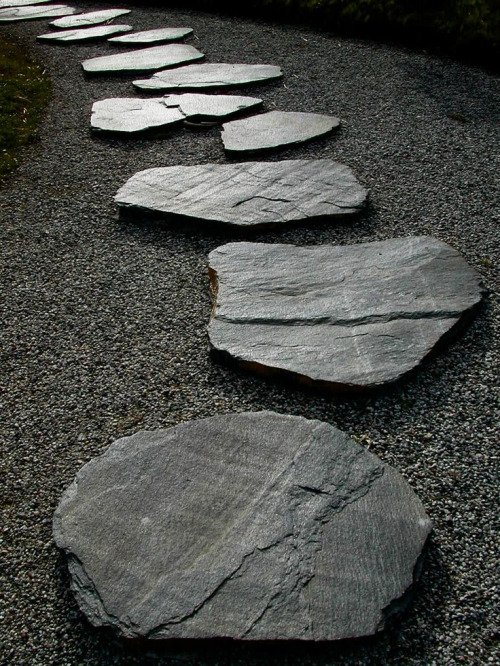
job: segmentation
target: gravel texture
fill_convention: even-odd
[[[79,61],[117,49],[106,44],[67,47],[35,43],[36,35],[47,31],[46,21],[1,25],[0,34],[14,37],[49,70],[54,80],[54,96],[40,130],[40,140],[23,151],[23,164],[0,191],[0,265],[3,271],[3,390],[1,503],[3,508],[1,609],[2,641],[0,663],[39,665],[186,663],[201,664],[437,664],[499,664],[498,520],[499,312],[499,79],[473,68],[394,47],[344,39],[289,27],[202,14],[140,7],[128,15],[136,30],[186,24],[196,31],[187,41],[206,53],[208,62],[264,62],[282,66],[284,81],[253,87],[244,93],[264,98],[265,108],[331,114],[342,118],[339,134],[283,151],[268,159],[329,157],[351,166],[362,183],[372,189],[368,213],[355,222],[254,233],[251,240],[302,244],[358,242],[429,233],[455,247],[481,274],[490,293],[475,320],[455,343],[438,354],[397,390],[366,398],[335,398],[280,385],[216,364],[209,356],[206,329],[211,308],[206,257],[216,246],[243,237],[233,233],[118,221],[112,196],[133,173],[151,167],[226,161],[218,127],[175,129],[161,139],[104,139],[90,135],[91,103],[106,97],[133,95],[130,77],[84,78]],[[323,420],[342,428],[403,474],[422,501],[435,527],[418,592],[402,620],[375,638],[338,644],[248,645],[235,643],[132,645],[88,626],[73,600],[63,559],[51,540],[52,515],[62,493],[82,465],[119,437],[215,414],[263,408]],[[88,11],[96,6],[81,2],[77,8]]]

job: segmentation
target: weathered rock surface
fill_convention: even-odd
[[[77,28],[82,28],[86,26],[100,24],[130,13],[131,9],[107,9],[90,12],[81,13],[74,16],[60,19],[51,22],[51,25],[55,27],[68,29]]]
[[[273,111],[247,118],[223,124],[222,138],[225,150],[229,152],[249,152],[275,149],[290,144],[298,144],[329,133],[340,125],[340,119],[331,116],[309,113]]]
[[[108,41],[112,43],[137,45],[173,41],[181,39],[193,32],[193,28],[159,28],[150,30],[135,32],[124,36],[111,38]]]
[[[479,276],[452,247],[431,237],[411,237],[347,246],[326,246],[300,247],[282,244],[230,243],[214,250],[208,257],[216,303],[209,329],[210,340],[214,349],[233,359],[249,369],[266,373],[281,373],[308,384],[337,389],[373,388],[398,380],[418,365],[432,350],[441,338],[453,328],[464,314],[480,302],[482,294]]]
[[[202,65],[194,65],[178,68],[174,71],[166,72],[158,72],[149,79],[133,81],[133,85],[141,89],[165,89],[163,90],[218,88],[230,86],[246,85],[252,83],[257,83],[281,77],[282,73],[279,67],[268,65],[206,63]]]
[[[22,20],[30,20],[47,18],[57,16],[63,16],[73,14],[78,10],[66,5],[59,4],[38,6],[22,6],[0,9],[0,22],[6,22]]]
[[[387,616],[405,603],[431,524],[421,504],[400,474],[355,443],[344,433],[325,423],[267,412],[218,416],[155,432],[141,432],[113,443],[105,453],[84,466],[63,496],[53,520],[56,544],[66,553],[77,603],[93,625],[111,627],[124,636],[162,639],[227,637],[251,640],[282,639],[331,640],[372,634],[383,628]]]
[[[147,210],[212,222],[245,227],[250,226],[272,225],[323,218],[351,215],[358,212],[362,207],[369,192],[359,184],[350,168],[330,160],[292,160],[277,162],[250,162],[235,164],[209,164],[193,166],[180,166],[149,169],[136,174],[120,189],[114,200],[122,210],[128,209]]]
[[[48,3],[52,0],[0,0],[0,8],[22,7]]]
[[[133,30],[132,26],[124,24],[122,25],[116,25],[96,26],[94,27],[70,30],[62,30],[55,32],[48,33],[37,36],[37,40],[70,43],[90,41],[104,39],[113,34],[121,33]]]
[[[85,72],[92,73],[135,72],[159,69],[163,67],[172,67],[180,63],[201,59],[205,56],[192,46],[183,44],[169,44],[164,45],[93,58],[83,61],[82,66]]]

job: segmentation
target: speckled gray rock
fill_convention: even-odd
[[[482,294],[478,275],[453,248],[438,240],[428,237],[410,237],[349,246],[327,246],[301,247],[279,244],[231,243],[216,249],[208,256],[216,304],[208,331],[214,349],[249,369],[266,373],[281,373],[308,384],[337,389],[373,388],[398,380],[418,365],[467,312],[480,302]]]
[[[292,160],[277,162],[250,162],[235,164],[212,164],[155,168],[142,171],[133,176],[118,192],[115,199],[122,213],[147,210],[212,222],[245,227],[255,227],[316,219],[351,215],[357,213],[365,203],[368,191],[359,184],[350,168],[330,160]]]
[[[7,8],[18,7],[33,6],[31,5],[46,4],[52,0],[0,0],[0,9]]]
[[[193,46],[182,44],[169,44],[142,49],[93,58],[83,61],[82,66],[85,72],[90,73],[137,72],[159,69],[163,67],[171,67],[184,62],[198,60],[205,56]]]
[[[237,120],[224,124],[222,134],[225,151],[243,153],[248,152],[270,150],[291,144],[298,144],[329,133],[340,125],[340,119],[331,116],[309,113],[273,111],[248,118]]]
[[[124,24],[122,25],[114,25],[98,26],[87,28],[71,30],[63,30],[44,34],[37,36],[37,40],[68,43],[73,43],[98,40],[107,38],[109,35],[132,31],[132,26]]]
[[[130,13],[131,9],[123,9],[107,9],[77,14],[76,16],[58,19],[50,23],[52,26],[65,29],[80,28],[87,26],[105,23],[116,18]]]
[[[7,22],[25,20],[31,20],[40,19],[57,16],[64,16],[76,13],[76,9],[62,4],[53,5],[33,6],[25,6],[0,9],[0,22]]]
[[[174,638],[228,637],[251,640],[276,639],[331,640],[372,634],[383,628],[387,616],[403,606],[431,526],[423,506],[402,477],[339,430],[325,423],[267,412],[218,416],[155,432],[141,432],[113,443],[105,453],[84,466],[63,496],[53,520],[56,544],[65,551],[78,604],[92,624],[109,626],[125,637]]]
[[[133,45],[137,45],[164,42],[179,40],[193,32],[193,28],[157,28],[157,29],[135,32],[124,36],[111,38],[107,41],[114,44]]]
[[[152,89],[174,90],[179,89],[195,89],[218,88],[230,86],[238,86],[261,82],[281,77],[282,73],[279,67],[268,65],[208,63],[201,65],[192,65],[180,68],[170,72],[158,72],[149,79],[133,81],[136,87],[147,90]]]

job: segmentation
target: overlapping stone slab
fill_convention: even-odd
[[[191,65],[178,68],[174,71],[157,72],[149,79],[133,81],[135,87],[146,90],[178,90],[220,88],[231,86],[239,86],[263,82],[281,77],[282,73],[279,67],[265,64],[240,64],[207,63],[200,65]]]
[[[75,43],[105,39],[111,35],[131,31],[133,27],[125,24],[121,25],[117,24],[70,30],[62,30],[55,32],[48,33],[37,36],[37,40],[43,41],[69,43]]]
[[[244,227],[255,227],[351,215],[359,212],[366,200],[368,192],[359,183],[349,168],[330,160],[291,160],[278,162],[247,162],[236,164],[209,164],[193,166],[180,166],[150,169],[137,173],[117,193],[115,200],[122,212],[136,212],[140,214],[145,210],[153,211],[175,216]]]
[[[24,20],[33,20],[59,16],[63,16],[73,14],[78,10],[63,4],[46,4],[48,5],[21,6],[17,7],[5,8],[0,9],[0,22],[8,22]]]
[[[109,39],[108,41],[113,44],[134,45],[143,45],[155,43],[174,41],[181,39],[194,32],[192,28],[158,28],[156,29],[136,32],[126,35]]]
[[[442,338],[452,330],[463,316],[480,302],[482,294],[479,276],[452,247],[431,237],[409,237],[356,245],[300,247],[280,244],[232,243],[214,250],[209,257],[210,273],[216,302],[209,328],[209,337],[214,350],[253,371],[283,375],[310,385],[335,389],[369,389],[397,381],[420,364]]]
[[[244,153],[271,150],[291,144],[299,144],[331,132],[340,125],[340,120],[332,116],[311,113],[273,111],[248,118],[232,121],[223,125],[222,138],[225,150],[231,153]]]
[[[85,465],[63,496],[55,514],[53,527],[56,544],[65,551],[78,604],[93,625],[111,627],[120,635],[132,638],[207,638],[332,640],[373,634],[382,629],[391,612],[400,611],[408,597],[431,526],[423,506],[400,474],[330,424],[268,412],[218,416],[154,432],[141,432],[113,443],[104,454]]]
[[[166,67],[172,67],[181,63],[198,60],[205,56],[193,46],[182,44],[169,44],[110,55],[96,57],[83,61],[82,66],[85,72],[89,74],[150,71]]]
[[[105,23],[119,17],[131,13],[130,9],[120,9],[111,9],[99,10],[91,12],[81,13],[71,17],[67,17],[53,21],[51,25],[58,28],[68,29],[77,28]]]
[[[46,4],[52,1],[50,0],[0,0],[0,9],[7,8],[20,7],[31,6],[41,4]]]

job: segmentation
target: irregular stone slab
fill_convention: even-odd
[[[53,21],[51,25],[55,27],[67,29],[76,28],[82,28],[86,26],[105,23],[116,18],[127,14],[132,11],[129,9],[108,9],[82,13],[70,18],[64,18]]]
[[[183,44],[170,44],[159,46],[93,58],[83,61],[82,66],[85,72],[92,73],[132,72],[153,70],[165,67],[172,67],[183,62],[201,59],[205,56],[192,46]]]
[[[103,39],[107,38],[110,35],[134,30],[132,26],[124,24],[122,25],[114,25],[98,26],[87,28],[71,30],[63,30],[44,34],[37,36],[37,40],[69,43],[73,43]]]
[[[388,616],[406,603],[431,525],[422,505],[400,474],[331,425],[298,417],[264,412],[218,416],[154,432],[141,432],[113,443],[104,454],[85,465],[63,496],[54,516],[53,532],[57,545],[65,551],[78,604],[93,626],[108,626],[127,638],[211,638],[226,637],[250,640],[298,639],[318,641],[370,635],[382,629]]]
[[[309,113],[272,111],[248,118],[237,120],[224,124],[222,134],[223,145],[227,152],[246,152],[270,150],[291,144],[299,144],[328,133],[340,125],[340,119],[331,116]]]
[[[108,40],[109,42],[127,45],[137,45],[173,41],[181,39],[194,32],[192,28],[159,28],[157,29],[148,30],[133,33],[119,37],[115,37]]]
[[[0,0],[0,8],[4,8],[21,7],[36,5],[41,4],[46,4],[52,0]]]
[[[216,249],[209,256],[210,273],[216,302],[209,328],[209,336],[213,349],[251,370],[271,374],[282,374],[306,384],[337,389],[362,389],[378,387],[399,380],[418,365],[463,316],[480,302],[482,294],[479,276],[452,247],[431,237],[408,237],[348,246],[329,246],[299,247],[281,244],[231,243]]]
[[[202,89],[246,85],[252,83],[258,83],[281,77],[282,73],[279,67],[268,65],[234,64],[209,63],[200,65],[194,65],[178,68],[174,71],[168,72],[158,72],[149,79],[143,80],[137,80],[133,82],[134,86],[144,90],[155,89],[173,90],[180,89]]]
[[[193,166],[179,166],[149,169],[135,174],[119,191],[114,199],[123,212],[127,209],[142,211],[147,210],[235,226],[254,227],[356,214],[365,203],[368,191],[359,184],[351,170],[345,166],[330,160],[291,160],[278,162],[249,162],[237,164],[209,164]]]
[[[172,95],[161,98],[148,99],[132,98],[111,98],[96,102],[92,107],[91,126],[93,130],[100,131],[130,133],[143,131],[179,122],[191,117],[204,118],[217,118],[229,116],[251,107],[255,107],[262,104],[262,100],[256,98],[221,95],[184,94],[186,95]]]
[[[0,22],[7,22],[23,20],[31,20],[40,19],[57,16],[63,16],[73,14],[78,10],[66,5],[57,4],[59,5],[29,6],[24,6],[0,9]]]

